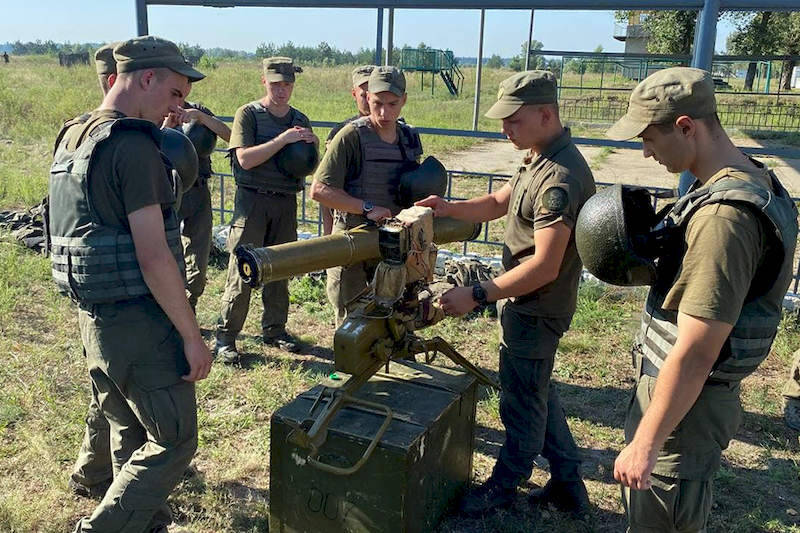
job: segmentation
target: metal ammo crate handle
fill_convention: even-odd
[[[312,444],[310,453],[307,458],[308,463],[318,469],[331,474],[344,476],[353,474],[359,470],[366,462],[370,457],[379,442],[388,428],[392,419],[393,414],[391,409],[384,405],[355,398],[349,395],[344,396],[345,403],[349,403],[366,407],[385,412],[385,419],[360,459],[353,465],[349,467],[337,467],[318,460],[319,453],[319,449]]]

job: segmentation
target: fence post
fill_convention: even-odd
[[[484,34],[485,14],[485,10],[481,8],[480,14],[479,44],[476,71],[476,80],[472,129],[473,131],[477,131],[478,127],[478,119],[480,100],[482,66]]]
[[[529,68],[532,42],[532,38],[534,25],[534,12],[533,8],[531,11],[530,20],[529,31],[528,36],[524,70],[527,71],[531,69]]]
[[[389,8],[388,19],[387,49],[386,51],[385,58],[386,58],[385,63],[387,66],[393,64],[393,42],[394,20],[394,8]]]
[[[378,8],[377,13],[377,20],[376,43],[376,47],[374,59],[374,65],[381,65],[382,46],[383,26],[383,8]]]
[[[147,2],[146,0],[136,0],[136,14],[137,32],[138,36],[143,36],[149,34],[148,25]]]
[[[698,68],[711,71],[717,27],[717,19],[719,15],[720,0],[705,0],[704,6],[699,15],[696,23],[695,32],[695,47],[692,60],[692,66]],[[680,176],[678,189],[680,194],[684,194],[695,180],[695,178],[689,171],[683,171]]]

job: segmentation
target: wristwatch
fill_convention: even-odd
[[[486,291],[481,284],[476,282],[472,287],[472,297],[475,302],[482,306],[486,306],[488,304]]]
[[[374,209],[374,206],[372,202],[368,201],[364,201],[362,204],[362,215],[366,216],[366,215]]]

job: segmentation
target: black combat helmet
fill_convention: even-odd
[[[198,156],[192,141],[185,135],[179,131],[171,128],[164,128],[162,131],[162,137],[160,151],[178,175],[181,183],[181,190],[185,191],[192,187],[197,179],[198,175]]]
[[[656,263],[665,241],[673,232],[663,229],[656,229],[666,210],[656,213],[653,204],[653,197],[650,192],[643,188],[615,184],[602,190],[586,201],[578,217],[575,229],[576,247],[585,268],[598,279],[614,285],[627,286],[650,285],[656,281]]]
[[[195,120],[182,124],[182,131],[191,141],[195,148],[198,158],[210,157],[216,145],[217,135],[207,127]]]
[[[447,189],[447,171],[441,162],[433,156],[428,156],[423,163],[414,169],[402,173],[399,180],[396,199],[399,205],[405,208],[409,207],[417,201],[432,195],[444,196]]]
[[[298,141],[293,143],[288,144],[281,149],[275,157],[276,165],[281,172],[291,178],[298,179],[303,178],[311,174],[317,166],[319,159],[317,147],[315,143],[309,143],[302,141]]]

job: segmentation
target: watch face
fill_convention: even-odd
[[[366,213],[367,212],[371,211],[374,207],[373,203],[367,201],[363,203],[363,209]]]

